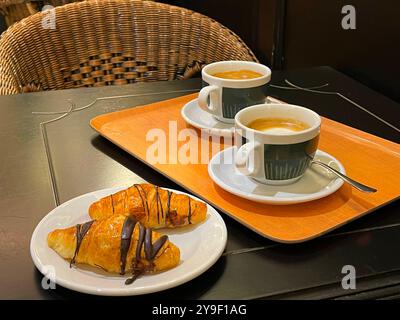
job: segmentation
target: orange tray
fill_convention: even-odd
[[[221,189],[208,177],[207,164],[151,164],[146,161],[146,149],[155,142],[146,140],[147,131],[157,127],[168,134],[169,121],[176,120],[178,130],[189,127],[180,116],[181,107],[191,100],[197,97],[197,93],[178,98],[98,116],[90,121],[91,126],[104,137],[183,187],[259,234],[276,241],[287,243],[302,242],[317,237],[366,214],[400,197],[400,145],[328,119],[323,118],[319,148],[331,154],[341,161],[350,176],[380,190],[373,194],[364,194],[345,184],[335,193],[325,198],[307,203],[283,206],[265,205],[240,198]],[[210,146],[210,150],[221,150],[227,146],[218,141]],[[199,130],[193,128],[195,142],[200,146]],[[178,143],[178,148],[186,142]],[[210,158],[214,155],[210,152]]]

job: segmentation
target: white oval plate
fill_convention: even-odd
[[[343,180],[337,177],[325,169],[315,166],[309,167],[303,177],[295,183],[284,186],[273,186],[260,183],[252,179],[237,172],[234,163],[234,159],[236,151],[236,147],[231,147],[224,150],[215,155],[211,160],[208,167],[208,171],[211,178],[219,187],[233,194],[246,199],[262,203],[280,205],[293,204],[311,201],[325,197],[337,191],[343,184]],[[318,150],[314,158],[325,163],[345,174],[345,170],[342,164],[332,156],[325,152]]]
[[[90,220],[88,213],[88,208],[90,204],[110,194],[117,192],[124,188],[120,187],[97,191],[83,195],[68,201],[53,210],[42,219],[33,232],[30,245],[30,251],[34,263],[41,273],[45,274],[50,270],[54,270],[56,284],[77,291],[97,295],[122,296],[146,294],[163,290],[177,286],[193,279],[207,270],[219,259],[226,245],[227,237],[227,231],[224,221],[216,210],[207,204],[207,220],[200,224],[176,229],[163,229],[159,232],[168,235],[170,240],[179,247],[181,254],[181,263],[176,267],[167,271],[152,275],[145,275],[139,278],[131,285],[125,285],[125,281],[130,275],[122,276],[106,273],[97,268],[85,268],[69,267],[69,262],[61,257],[47,245],[47,234],[57,228],[66,228]],[[202,201],[192,195],[191,198]],[[169,189],[177,193],[181,192]]]

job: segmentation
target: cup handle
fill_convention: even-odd
[[[215,106],[212,106],[208,105],[207,101],[209,96],[210,96],[211,92],[219,90],[219,87],[215,85],[210,85],[201,89],[201,90],[198,97],[198,105],[205,111],[212,114],[216,114],[216,110]]]
[[[237,151],[237,153],[235,159],[235,166],[240,173],[246,176],[250,176],[254,174],[255,170],[255,164],[252,169],[248,169],[249,162],[249,158],[252,151],[253,153],[255,149],[261,145],[257,142],[250,142],[241,146]]]

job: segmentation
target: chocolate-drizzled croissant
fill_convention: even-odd
[[[62,257],[71,261],[71,264],[87,264],[92,266],[99,267],[107,272],[124,274],[131,271],[133,275],[130,282],[137,278],[140,274],[148,272],[154,272],[166,270],[177,266],[180,260],[180,251],[174,244],[169,241],[167,236],[162,236],[158,233],[146,228],[141,224],[129,216],[121,215],[113,215],[107,218],[99,220],[86,222],[87,223],[64,229],[58,229],[49,233],[47,240],[49,247],[53,249]]]
[[[151,184],[136,184],[126,189],[101,199],[93,203],[89,209],[89,214],[92,219],[101,219],[116,214],[130,215],[142,223],[147,227],[156,228],[171,228],[198,223],[206,219],[207,207],[205,203],[193,199],[187,195],[174,193]]]

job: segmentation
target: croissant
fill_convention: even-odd
[[[172,243],[168,239],[166,235],[162,236],[158,233],[146,228],[140,223],[129,216],[121,215],[116,214],[101,220],[91,221],[68,228],[55,230],[49,233],[47,238],[48,246],[54,250],[62,257],[66,259],[70,259],[70,264],[85,264],[98,267],[108,272],[124,274],[127,272],[132,272],[132,278],[128,279],[128,283],[133,282],[140,274],[156,272],[166,270],[177,266],[180,260],[180,250]]]
[[[89,214],[92,219],[101,219],[116,214],[130,215],[146,226],[157,229],[160,228],[171,228],[198,223],[206,219],[207,207],[205,203],[193,199],[187,195],[172,192],[151,184],[135,184],[129,188],[103,198],[93,203],[89,209]]]

